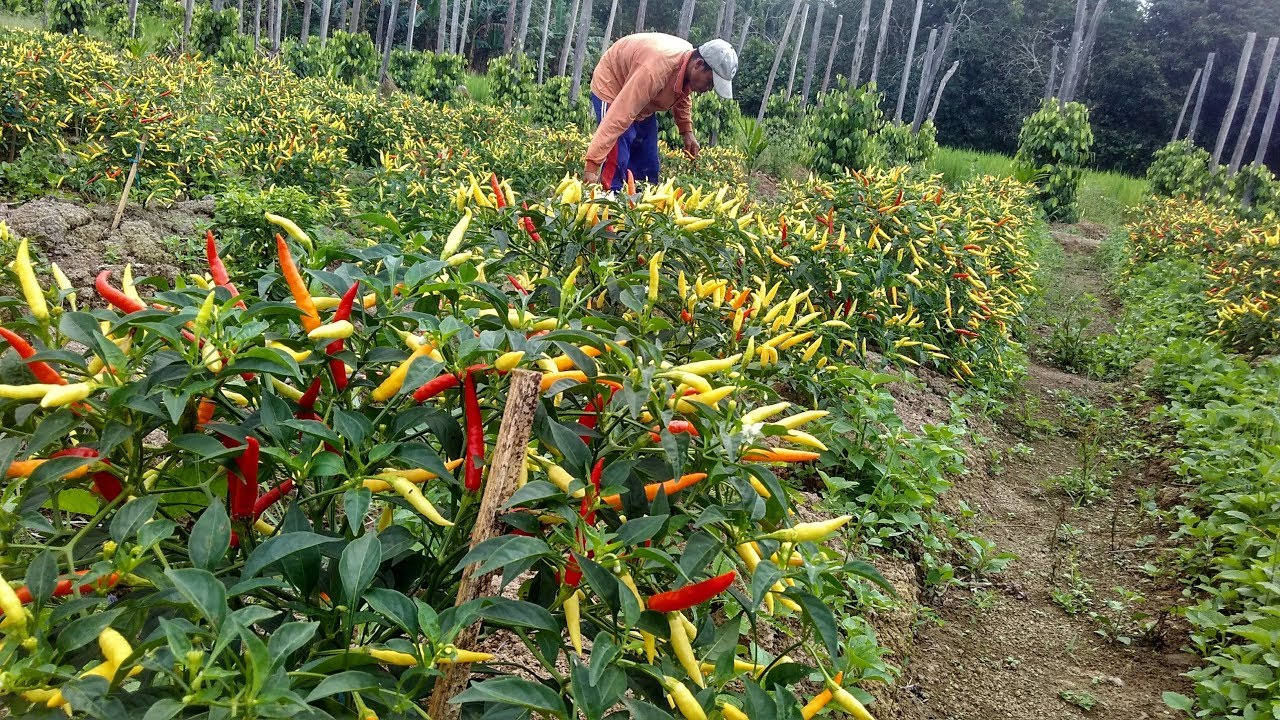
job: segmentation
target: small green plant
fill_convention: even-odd
[[[1179,140],[1168,144],[1156,152],[1147,172],[1147,178],[1154,194],[1170,197],[1202,198],[1209,188],[1211,179],[1209,168],[1211,157],[1208,151],[1195,145],[1187,140]]]
[[[820,97],[809,121],[808,140],[813,149],[812,168],[821,175],[838,175],[849,169],[861,170],[879,161],[881,146],[872,139],[881,130],[882,116],[879,106],[881,95],[864,87],[852,88],[844,77],[840,77],[832,90]]]
[[[1077,615],[1086,611],[1093,605],[1091,585],[1084,577],[1080,570],[1077,551],[1072,551],[1069,556],[1065,587],[1051,589],[1051,598],[1057,604],[1069,615]]]
[[[736,124],[738,147],[746,157],[749,169],[755,169],[758,165],[761,156],[769,145],[766,137],[763,125],[752,118],[740,115]]]
[[[472,100],[518,109],[532,106],[535,102],[536,88],[536,62],[524,54],[517,55],[502,55],[492,58],[489,62],[487,74],[488,86],[488,100],[473,96]]]
[[[1059,698],[1068,703],[1078,707],[1085,712],[1089,712],[1095,709],[1100,703],[1096,696],[1088,692],[1069,690],[1059,691]]]
[[[1044,179],[1037,181],[1037,202],[1048,220],[1062,222],[1076,222],[1080,216],[1077,195],[1084,168],[1090,160],[1093,137],[1087,108],[1079,103],[1068,103],[1060,109],[1058,101],[1051,99],[1045,101],[1039,110],[1025,121],[1019,135],[1019,146],[1015,161],[1016,171],[1020,178],[1030,179],[1041,174]]]

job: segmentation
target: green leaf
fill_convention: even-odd
[[[371,582],[381,562],[381,545],[375,532],[366,532],[361,536],[349,544],[343,551],[339,561],[339,572],[347,605],[353,608],[357,606],[360,598]]]
[[[123,611],[118,609],[112,609],[75,619],[65,625],[58,635],[57,646],[60,650],[70,651],[94,642],[98,636],[118,618]]]
[[[1168,691],[1162,692],[1162,698],[1166,705],[1173,709],[1184,711],[1188,713],[1193,713],[1194,709],[1194,702],[1189,698],[1179,693]]]
[[[452,698],[449,702],[455,704],[488,702],[522,707],[561,718],[568,717],[561,695],[544,685],[516,677],[503,677],[476,683]]]
[[[346,693],[374,688],[379,686],[377,678],[366,672],[351,670],[332,675],[322,680],[307,697],[306,702],[310,703],[322,698],[328,697],[340,693]]]
[[[337,541],[333,538],[306,531],[290,532],[270,538],[254,550],[246,562],[241,575],[241,580],[247,580],[255,576],[262,570],[273,563],[300,552]]]
[[[203,617],[218,625],[224,620],[227,612],[226,595],[226,588],[211,572],[197,568],[168,569],[165,574],[181,595],[199,611]]]
[[[170,698],[166,698],[158,701],[149,708],[142,718],[142,720],[171,720],[182,712],[185,706],[181,701]]]
[[[58,573],[56,561],[51,551],[43,550],[30,562],[25,575],[25,583],[38,608],[51,596],[56,586]]]
[[[118,543],[122,543],[131,536],[149,520],[155,513],[158,503],[154,496],[147,496],[130,501],[116,511],[112,518],[110,526],[110,533],[113,540]]]
[[[368,488],[358,487],[347,491],[343,495],[343,504],[347,519],[353,528],[362,527],[371,503],[372,493]]]
[[[540,538],[512,535],[489,539],[479,544],[460,560],[450,572],[457,572],[475,562],[483,563],[472,572],[476,577],[512,563],[543,555],[549,556],[553,554],[548,544]]]
[[[839,635],[835,619],[829,608],[818,598],[811,593],[798,591],[794,588],[789,588],[786,594],[797,598],[810,622],[814,625],[827,648],[830,657],[834,660],[841,657]]]
[[[225,447],[222,443],[207,435],[197,434],[184,434],[171,438],[170,443],[174,447],[203,459],[210,459],[222,455],[230,455],[233,451]]]
[[[402,593],[388,588],[374,588],[365,593],[365,599],[373,610],[382,615],[393,622],[408,634],[415,635],[417,631],[416,612],[413,601]]]
[[[495,597],[492,604],[482,609],[481,616],[492,623],[509,627],[524,627],[555,632],[559,632],[561,625],[545,607],[528,602]]]
[[[653,538],[660,532],[668,519],[670,515],[651,515],[630,520],[625,523],[617,530],[617,541],[625,547],[635,546]]]
[[[295,622],[284,623],[272,633],[268,641],[268,651],[274,668],[282,665],[289,655],[306,645],[315,634],[319,626],[318,622]]]
[[[215,498],[193,526],[188,541],[188,551],[192,562],[195,567],[208,570],[221,562],[230,546],[231,530],[230,522],[222,502]]]

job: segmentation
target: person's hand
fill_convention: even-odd
[[[601,173],[599,169],[595,169],[585,168],[583,175],[583,180],[584,184],[598,184],[601,180]]]
[[[684,146],[685,153],[691,157],[696,159],[700,153],[700,145],[694,133],[691,131],[682,134],[682,138]]]

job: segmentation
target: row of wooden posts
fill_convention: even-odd
[[[1280,38],[1274,37],[1268,39],[1257,73],[1249,104],[1237,134],[1235,146],[1227,167],[1228,176],[1235,175],[1240,169],[1260,111],[1264,95],[1269,81],[1271,85],[1271,96],[1253,159],[1253,164],[1263,164],[1280,109],[1280,73],[1271,81],[1271,76]],[[1209,52],[1205,64],[1195,71],[1170,141],[1185,139],[1194,144],[1209,81],[1212,74],[1217,53]],[[1220,167],[1227,143],[1234,125],[1236,115],[1249,71],[1257,34],[1252,32],[1247,34],[1238,65],[1231,97],[1227,105],[1211,158],[1211,170]],[[1183,124],[1193,96],[1196,98],[1187,132],[1182,136]]]

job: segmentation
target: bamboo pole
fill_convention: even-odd
[[[806,107],[812,85],[817,59],[817,52],[821,37],[821,33],[825,3],[819,0],[817,14],[814,25],[807,57],[805,74],[802,86],[801,108]]]
[[[777,48],[772,66],[768,76],[758,112],[757,122],[763,122],[766,109],[778,68],[788,43],[789,37],[799,11],[801,0],[793,0],[792,9],[784,29],[784,34]],[[743,39],[746,35],[746,27],[744,26]],[[750,24],[750,15],[746,23]]]
[[[1196,69],[1192,80],[1181,108],[1170,142],[1177,141],[1188,109],[1204,68],[1202,67]]]
[[[820,93],[825,93],[828,89],[835,56],[837,52],[840,40],[843,21],[843,14],[838,14],[835,30],[832,38]]]
[[[894,123],[901,123],[907,90],[909,84],[914,58],[914,54],[923,7],[923,0],[917,0],[912,27],[909,38],[905,61],[901,79],[894,117]]]
[[[570,52],[575,33],[573,31],[578,21],[578,17],[581,6],[581,0],[574,0],[574,2],[565,27],[565,36],[560,57],[558,63],[557,75],[562,76],[566,74]]]
[[[1257,148],[1255,152],[1254,163],[1261,165],[1264,161],[1270,142],[1273,130],[1277,120],[1277,116],[1280,112],[1280,72],[1272,85],[1272,91],[1266,118],[1263,125]]]
[[[549,34],[549,25],[553,0],[546,0],[544,11],[544,17],[542,27],[542,34],[539,54],[537,80],[538,84],[542,84],[544,79],[545,59]]]
[[[858,28],[855,37],[855,44],[849,77],[850,87],[857,87],[860,81],[863,62],[869,31],[870,15],[872,0],[864,0]]]
[[[1272,37],[1268,41],[1259,70],[1254,89],[1236,144],[1229,166],[1228,173],[1233,176],[1240,167],[1257,117],[1269,78],[1278,43],[1280,38]]]
[[[1195,134],[1198,127],[1199,120],[1207,89],[1210,79],[1216,55],[1214,52],[1210,52],[1207,57],[1196,102],[1188,131],[1187,137],[1194,145],[1195,139]]]
[[[313,0],[304,0],[304,6],[301,24],[301,29],[299,39],[300,43],[305,44],[309,37],[312,11],[313,7]]]
[[[579,92],[592,16],[593,0],[585,0],[580,15],[579,25],[577,29],[569,97],[570,105],[576,107],[579,100]]]
[[[332,10],[332,0],[323,0],[320,21],[320,30],[319,30],[321,46],[324,47],[327,43],[329,28],[330,18]]]
[[[1225,113],[1212,156],[1210,168],[1214,171],[1219,166],[1226,142],[1232,126],[1250,63],[1253,47],[1256,40],[1256,33],[1250,31],[1247,35],[1238,66],[1233,91]]]
[[[792,57],[787,88],[784,97],[789,99],[793,93],[795,76],[800,52],[804,39],[804,33],[807,26],[807,20],[810,7],[810,3],[805,3],[800,25],[797,35]]]
[[[119,227],[127,204],[128,196],[136,177],[138,167],[149,137],[149,131],[144,131],[141,136],[135,156],[131,162],[131,167],[124,185],[110,229],[114,231]]]
[[[618,0],[612,0],[612,2],[604,33],[601,49],[601,57],[606,52],[612,43],[612,34],[618,6]]]
[[[727,41],[732,41],[734,24],[736,13],[736,0],[728,0],[725,15],[724,23],[719,36]]]
[[[644,28],[646,17],[647,6],[648,0],[640,0],[638,5],[635,26],[635,32],[640,33],[644,32]]]
[[[541,374],[518,368],[510,373],[511,382],[494,451],[470,539],[470,549],[503,533],[502,525],[498,514],[515,490],[520,469],[524,464],[540,395]],[[469,663],[447,665],[442,677],[438,679],[429,702],[428,715],[436,720],[455,720],[459,715],[459,707],[448,702],[468,685],[471,670]],[[459,606],[478,598],[496,594],[496,581],[502,577],[496,572],[477,577],[474,573],[475,564],[464,567],[454,605]],[[479,634],[478,624],[465,627],[453,643],[460,647],[472,647]]]
[[[882,14],[876,48],[874,55],[871,73],[868,84],[873,85],[876,83],[887,36],[887,31],[893,3],[893,0],[885,0],[885,6]]]
[[[404,47],[405,52],[411,52],[413,49],[413,38],[415,33],[416,19],[418,11],[418,0],[411,0],[411,5],[408,20],[406,37]]]
[[[508,0],[507,13],[504,29],[503,40],[503,54],[510,54],[515,44],[516,22],[516,17],[518,10],[518,4],[517,0]]]
[[[752,17],[748,15],[744,21],[742,30],[735,47],[735,51],[740,57],[748,35],[749,29],[752,21]]]
[[[933,122],[940,106],[940,101],[944,90],[947,83],[957,70],[961,62],[957,60],[950,67],[941,79],[937,90],[934,96],[932,106],[928,115],[928,121]]]

